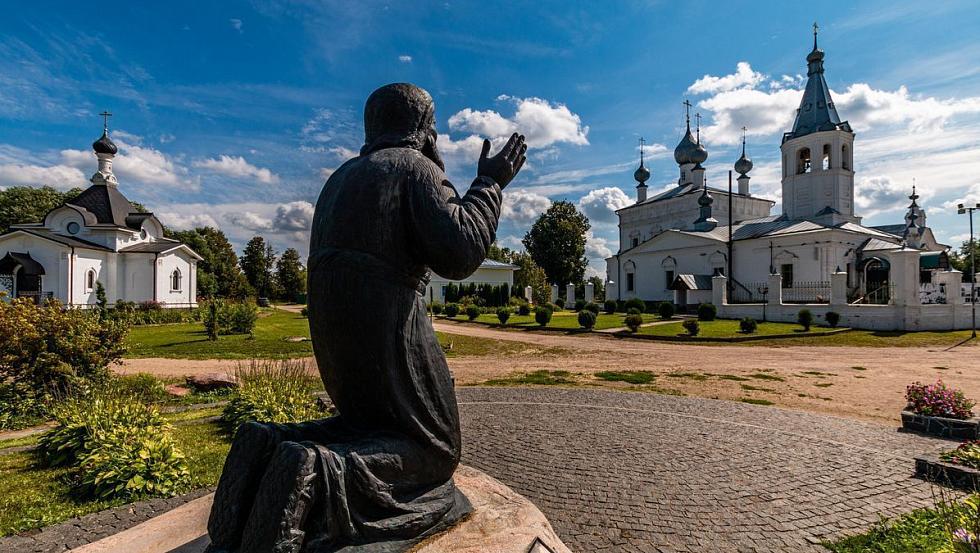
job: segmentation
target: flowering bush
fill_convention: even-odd
[[[937,416],[958,419],[966,419],[972,416],[972,409],[975,403],[965,397],[962,391],[947,387],[941,380],[934,384],[927,385],[916,382],[907,387],[906,398],[909,404],[909,409],[918,414],[929,416]]]
[[[962,465],[968,467],[976,469],[980,469],[980,440],[970,440],[962,443],[960,446],[953,450],[944,451],[940,455],[941,460],[954,464]]]

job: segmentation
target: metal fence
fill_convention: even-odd
[[[767,301],[768,291],[768,283],[764,282],[748,283],[732,282],[732,287],[729,294],[728,301],[731,304],[752,304],[763,303]]]
[[[797,282],[792,282],[791,286],[782,288],[782,297],[783,303],[811,304],[830,303],[831,289],[830,281],[799,281]]]

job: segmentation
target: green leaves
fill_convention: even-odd
[[[236,373],[239,383],[238,395],[228,403],[222,415],[222,421],[235,433],[242,423],[250,421],[282,423],[299,422],[323,418],[326,414],[318,405],[313,395],[321,386],[319,377],[312,372],[304,361],[255,361],[247,368],[241,369]]]
[[[552,204],[548,209],[534,224],[523,240],[523,244],[535,263],[544,270],[549,282],[555,284],[578,283],[582,281],[587,263],[585,255],[586,235],[591,226],[587,217],[578,211],[572,202],[560,201]]]

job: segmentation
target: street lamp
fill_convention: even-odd
[[[980,203],[976,203],[974,207],[965,207],[964,204],[958,204],[958,214],[968,214],[969,218],[970,234],[971,277],[971,295],[970,299],[972,308],[972,338],[977,338],[976,311],[976,254],[976,250],[974,242],[973,221],[973,212],[980,208]]]

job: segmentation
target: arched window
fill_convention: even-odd
[[[831,168],[831,147],[829,144],[825,144],[823,147],[822,170],[827,170]]]
[[[87,273],[86,278],[86,289],[91,290],[95,288],[96,278],[96,273],[94,269],[90,269]]]
[[[811,168],[811,154],[809,148],[803,148],[799,150],[798,155],[797,174],[804,174],[810,172]]]
[[[846,144],[842,145],[841,156],[841,167],[846,170],[850,170],[849,169],[848,148]]]
[[[171,275],[171,291],[177,291],[181,290],[181,274],[179,269],[175,269]]]

